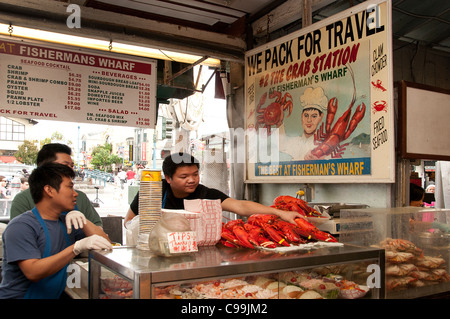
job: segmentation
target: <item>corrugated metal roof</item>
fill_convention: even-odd
[[[88,0],[82,2],[85,6],[137,16],[158,21],[165,22],[226,34],[231,34],[236,36],[243,35],[246,31],[245,25],[251,21],[268,14],[272,10],[286,2],[287,0],[157,0]],[[423,45],[450,52],[450,0],[392,0],[393,22],[393,39],[409,42],[417,42]],[[311,0],[312,6],[317,9],[313,14],[313,22],[323,19],[365,1],[355,0],[343,0],[335,1]]]

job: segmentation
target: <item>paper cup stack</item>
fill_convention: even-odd
[[[162,189],[161,172],[154,170],[142,170],[139,193],[139,230],[137,244],[138,249],[148,250],[148,238],[152,229],[161,218],[161,207]]]

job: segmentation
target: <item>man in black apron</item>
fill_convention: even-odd
[[[73,188],[74,170],[65,165],[56,163],[46,163],[35,169],[29,179],[30,190],[36,206],[31,210],[16,217],[7,226],[3,234],[3,242],[4,254],[2,274],[3,279],[0,285],[0,298],[51,299],[56,299],[60,297],[65,288],[67,275],[66,269],[70,261],[80,253],[92,249],[111,249],[112,246],[107,236],[100,227],[87,220],[81,212],[74,210],[78,194]],[[61,213],[69,211],[66,215]]]

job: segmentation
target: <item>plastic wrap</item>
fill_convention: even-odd
[[[183,253],[178,253],[174,254],[170,252],[169,245],[169,241],[168,234],[176,232],[187,232],[191,231],[190,223],[189,223],[188,219],[181,214],[175,213],[166,213],[168,212],[162,214],[161,218],[158,223],[154,226],[149,235],[148,244],[150,250],[154,253],[160,256],[165,256],[167,257],[175,255],[178,256]]]

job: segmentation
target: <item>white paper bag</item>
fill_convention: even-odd
[[[184,200],[184,207],[186,211],[192,212],[200,214],[200,218],[189,219],[192,230],[196,232],[197,246],[208,246],[217,244],[221,237],[222,225],[222,209],[220,200],[197,199],[195,200]]]

